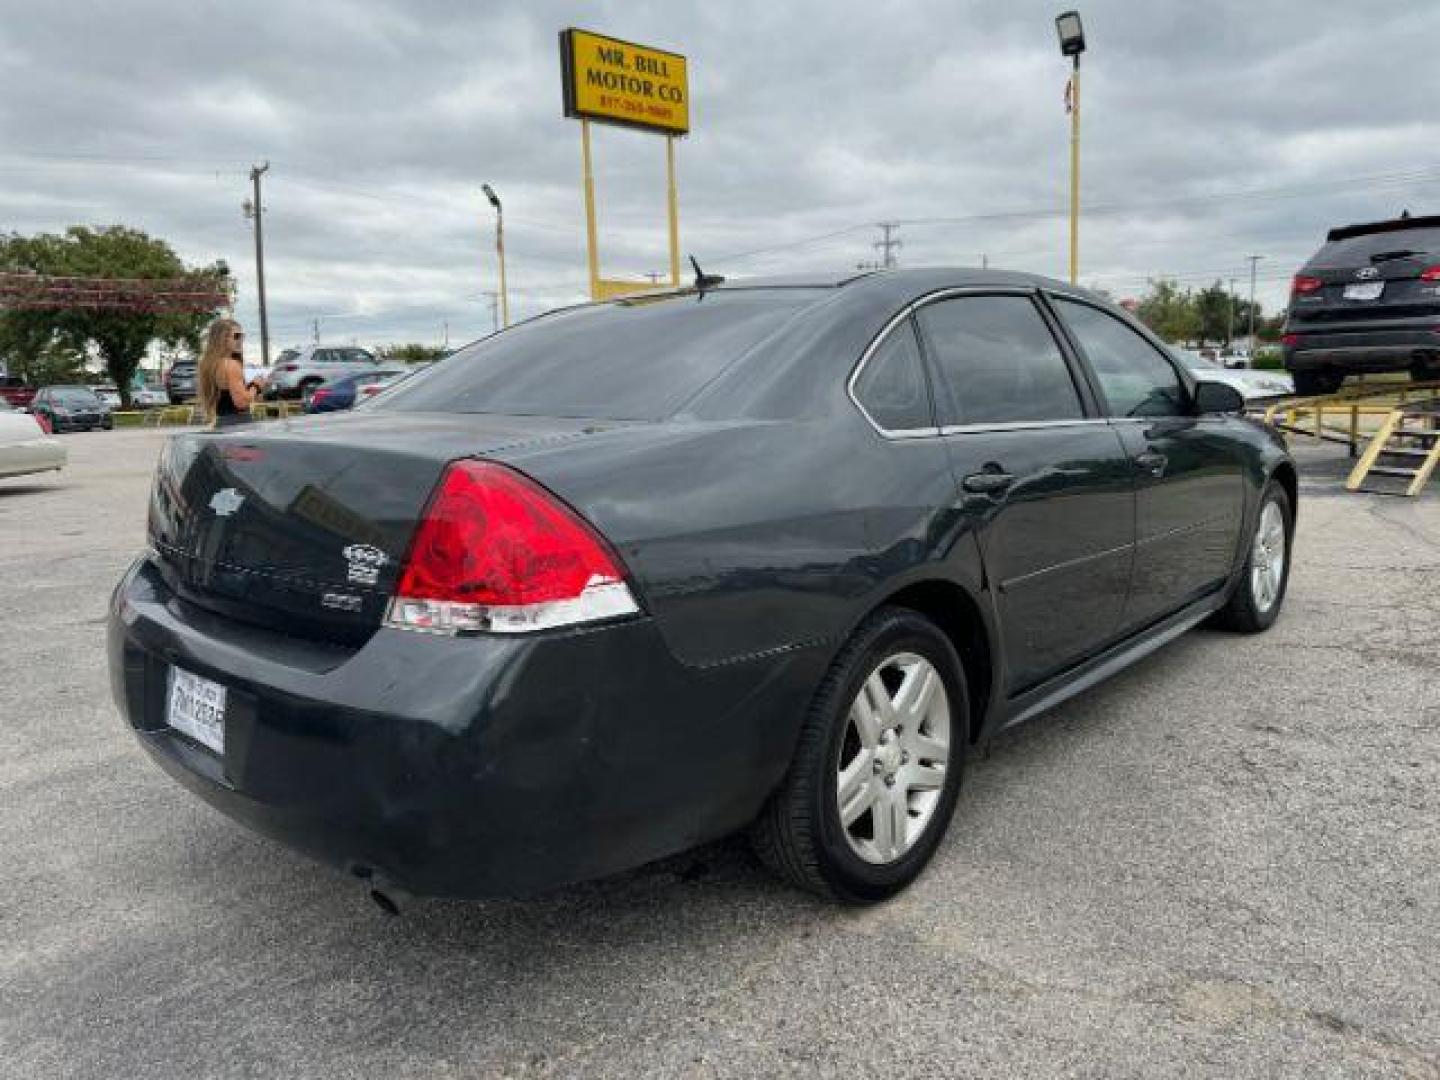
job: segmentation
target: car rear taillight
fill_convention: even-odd
[[[639,613],[618,557],[600,535],[564,503],[525,476],[502,465],[477,460],[452,463],[431,498],[410,547],[386,621],[392,627],[442,634],[489,632],[513,633],[574,625]]]
[[[1301,274],[1294,277],[1292,283],[1292,294],[1309,294],[1320,290],[1324,283],[1317,277]]]
[[[1295,346],[1301,341],[1301,335],[1293,333],[1287,333],[1282,335],[1281,340],[1283,346]]]
[[[310,399],[312,404],[323,401],[329,398],[332,392],[330,389],[321,387],[313,391]]]
[[[1422,270],[1419,276],[1420,280],[1429,282],[1440,281],[1440,265],[1430,266]]]
[[[288,363],[286,364],[278,365],[278,370],[284,372],[294,372],[299,370],[299,364]]]

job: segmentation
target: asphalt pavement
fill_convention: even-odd
[[[108,593],[143,542],[146,489],[162,436],[149,430],[67,436],[71,466],[57,478],[0,481],[0,1077],[755,1076],[1440,1077],[1440,485],[1419,501],[1343,494],[1344,452],[1300,448],[1306,478],[1287,610],[1270,633],[1252,638],[1201,630],[1000,741],[970,768],[953,828],[925,876],[897,900],[866,911],[830,907],[775,882],[734,839],[612,879],[527,900],[494,903],[416,902],[397,920],[372,907],[354,882],[246,832],[168,781],[130,740],[111,701],[102,642]]]

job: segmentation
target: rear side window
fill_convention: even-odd
[[[938,375],[937,411],[940,425],[999,423],[1075,419],[1083,416],[1083,409],[1069,369],[1050,331],[1030,298],[1021,296],[973,296],[945,300],[922,307],[917,314],[927,342],[933,352]]]
[[[729,366],[776,332],[802,309],[829,295],[827,290],[775,288],[664,296],[589,306],[553,313],[484,339],[412,377],[380,399],[387,410],[554,416],[606,419],[659,419],[671,414]]]
[[[856,399],[874,423],[885,430],[894,432],[933,427],[930,397],[923,362],[912,322],[906,318],[890,332],[869,357],[856,379],[853,390]]]
[[[1084,304],[1057,298],[1057,309],[1079,344],[1101,385],[1101,389],[1113,416],[1126,417],[1174,416],[1189,414],[1188,396],[1174,367],[1160,352],[1138,333],[1113,316]]]

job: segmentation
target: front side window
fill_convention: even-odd
[[[1032,301],[1025,296],[968,296],[941,301],[922,307],[917,314],[938,371],[937,408],[940,425],[1001,423],[1064,420],[1083,417],[1083,407],[1067,365],[1051,333]]]
[[[1111,414],[1118,417],[1144,417],[1188,415],[1188,396],[1176,370],[1160,352],[1138,333],[1113,316],[1082,303],[1056,297],[1058,311],[1084,353],[1099,382]]]
[[[889,333],[867,360],[855,382],[853,394],[874,423],[883,429],[895,432],[933,427],[930,397],[922,358],[912,322],[907,318]]]

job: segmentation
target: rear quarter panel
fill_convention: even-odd
[[[643,605],[656,618],[676,658],[695,667],[710,667],[807,647],[836,647],[863,614],[890,592],[937,569],[975,593],[982,585],[975,545],[955,507],[953,480],[944,448],[937,440],[887,441],[877,436],[858,414],[783,421],[675,422],[618,429],[587,440],[582,449],[558,445],[523,448],[505,457],[574,505],[611,540],[635,577]]]

